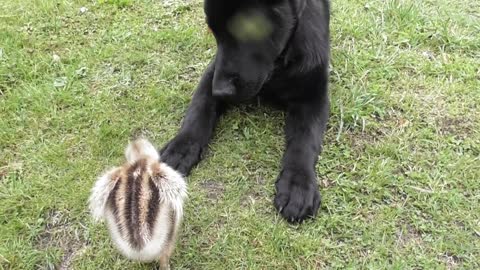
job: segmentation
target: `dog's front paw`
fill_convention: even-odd
[[[281,215],[289,222],[294,223],[301,222],[307,218],[316,216],[320,203],[321,199],[316,180],[315,174],[313,171],[309,172],[284,169],[280,175],[276,182],[276,193],[274,201],[274,205]]]
[[[165,163],[179,172],[185,176],[189,174],[192,168],[200,161],[202,154],[204,150],[201,144],[194,138],[189,136],[182,135],[178,135],[160,150],[160,157],[161,161]]]

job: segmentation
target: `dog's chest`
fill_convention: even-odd
[[[278,101],[287,101],[299,98],[306,95],[305,88],[302,82],[295,78],[290,77],[284,74],[283,77],[280,73],[279,75],[273,76],[263,87],[260,93],[260,96],[267,99],[272,99]]]

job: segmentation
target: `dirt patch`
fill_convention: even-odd
[[[5,194],[9,194],[9,193],[14,191],[24,184],[24,177],[22,167],[22,163],[17,163],[13,162],[2,167],[2,165],[6,163],[0,164],[0,187],[4,190]],[[9,209],[7,206],[6,213],[7,217],[10,214],[15,214],[16,211],[14,207]],[[0,262],[2,258],[0,254]],[[0,264],[0,270],[2,267]]]
[[[397,236],[397,245],[401,247],[406,247],[410,245],[415,246],[419,246],[423,244],[423,239],[421,233],[410,225],[406,225],[405,229],[400,229],[397,233],[396,238]]]
[[[0,165],[0,180],[2,180],[8,176],[9,174],[17,172],[21,172],[21,170],[23,165],[22,163],[18,163],[14,162],[6,165]]]
[[[61,249],[63,256],[61,260],[55,267],[55,269],[64,270],[72,269],[71,265],[75,257],[85,249],[87,245],[87,241],[82,230],[78,229],[77,225],[81,224],[71,219],[65,211],[54,210],[50,210],[44,218],[45,222],[44,230],[39,234],[36,240],[35,245],[38,249],[43,250],[51,248]]]
[[[8,172],[7,168],[5,167],[0,167],[0,180],[1,180],[7,176]]]
[[[252,190],[248,192],[248,193],[241,197],[240,201],[240,205],[243,207],[250,206],[256,204],[257,202],[262,200],[266,198],[260,191],[256,190]]]
[[[265,190],[265,185],[268,185],[266,180],[265,177],[261,176],[256,176],[254,180],[255,182],[254,186],[249,189],[240,199],[240,205],[243,207],[251,206],[261,201],[269,200],[270,198],[268,194]]]
[[[225,191],[225,185],[222,183],[218,181],[212,180],[208,180],[201,183],[200,182],[200,187],[204,190],[206,194],[208,199],[212,201],[216,201],[223,196],[223,195]]]
[[[461,265],[461,258],[458,257],[458,256],[448,253],[446,253],[440,256],[439,255],[439,260],[443,262],[445,265],[447,269],[456,269],[460,267]]]
[[[460,138],[465,138],[472,134],[473,130],[473,123],[467,119],[459,117],[446,117],[438,119],[437,123],[439,130],[440,135],[452,135],[456,136]]]

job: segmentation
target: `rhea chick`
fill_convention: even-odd
[[[187,190],[185,181],[179,173],[164,163],[160,162],[159,154],[153,145],[145,139],[138,139],[128,145],[125,151],[127,161],[123,166],[112,169],[99,178],[92,190],[89,203],[91,213],[96,220],[106,220],[111,237],[118,250],[129,259],[146,262],[159,260],[161,269],[169,269],[169,259],[173,251],[178,231],[183,215],[183,205],[187,195]]]

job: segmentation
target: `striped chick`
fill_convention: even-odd
[[[187,190],[185,181],[179,173],[164,163],[160,162],[159,154],[153,145],[145,139],[138,139],[128,145],[125,151],[127,161],[123,166],[112,169],[99,178],[92,190],[89,202],[90,210],[95,220],[106,220],[111,237],[118,250],[129,259],[146,262],[159,260],[161,269],[169,269],[169,259],[174,249],[178,229],[183,218],[183,205],[187,195]]]

